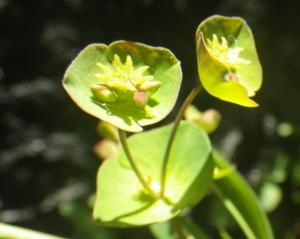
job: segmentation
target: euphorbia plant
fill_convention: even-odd
[[[119,227],[149,225],[157,238],[165,238],[156,229],[162,222],[166,223],[170,220],[176,220],[183,236],[193,235],[195,239],[201,236],[190,228],[184,219],[176,217],[184,208],[196,206],[211,188],[232,214],[248,238],[273,238],[269,223],[256,198],[249,187],[235,170],[219,156],[214,153],[207,134],[216,129],[220,120],[220,114],[213,109],[201,114],[191,103],[203,86],[212,95],[226,101],[249,107],[257,107],[257,103],[250,99],[260,87],[262,80],[261,68],[257,55],[251,31],[243,19],[213,16],[201,23],[196,32],[196,50],[200,82],[191,92],[178,113],[174,123],[145,132],[132,135],[127,139],[124,131],[138,132],[143,130],[142,126],[153,124],[163,119],[172,109],[177,98],[182,78],[180,63],[170,51],[162,47],[157,48],[138,43],[118,41],[107,46],[102,44],[93,44],[84,49],[67,69],[63,83],[65,89],[78,106],[88,113],[117,128],[120,138],[113,140],[113,144],[123,146],[114,148],[114,153],[108,153],[98,172],[96,197],[93,216],[101,225]],[[100,145],[95,151],[101,152],[105,149]],[[181,121],[185,112],[186,121]]]
[[[107,46],[103,44],[91,44],[82,51],[67,69],[63,81],[63,85],[69,95],[82,110],[100,119],[99,130],[106,139],[95,146],[94,151],[100,156],[105,159],[98,170],[96,196],[93,214],[95,220],[104,226],[129,227],[148,225],[156,238],[208,238],[203,231],[189,219],[179,214],[183,209],[197,205],[210,189],[214,192],[238,223],[248,238],[261,238],[272,239],[273,235],[269,222],[254,193],[238,172],[221,157],[213,151],[208,135],[217,128],[221,118],[217,111],[211,109],[201,113],[191,103],[203,86],[210,94],[223,100],[247,107],[257,107],[257,103],[250,99],[261,86],[262,73],[251,31],[243,19],[212,16],[201,23],[196,32],[196,51],[200,81],[191,92],[180,109],[174,122],[168,125],[144,132],[142,127],[156,123],[168,115],[176,102],[182,78],[180,63],[170,50],[160,47],[153,47],[138,43],[123,41],[118,41]],[[125,131],[135,133],[127,139]],[[186,120],[182,121],[183,115]]]

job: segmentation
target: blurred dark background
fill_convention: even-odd
[[[300,106],[300,2],[295,0],[288,1],[270,0],[214,0],[210,1],[172,0],[0,0],[0,209],[0,221],[70,238],[110,238],[153,238],[147,228],[127,229],[110,229],[98,227],[91,219],[91,209],[88,205],[90,195],[94,192],[96,173],[101,161],[92,153],[92,147],[100,138],[95,130],[98,120],[82,112],[71,100],[63,89],[61,83],[64,71],[78,53],[88,44],[97,42],[107,44],[120,39],[169,48],[182,63],[183,81],[178,103],[171,114],[159,124],[166,124],[173,119],[181,103],[198,80],[196,62],[194,34],[201,21],[214,14],[243,17],[252,29],[264,73],[263,86],[254,99],[260,106],[254,109],[245,108],[213,98],[204,91],[196,98],[195,103],[200,110],[215,108],[222,114],[221,126],[211,136],[212,143],[220,149],[237,165],[239,170],[254,188],[268,211],[276,238],[294,239],[300,237]],[[217,228],[224,225],[235,238],[245,238],[228,215],[211,196],[204,199],[194,210],[192,216],[212,238],[218,238]]]

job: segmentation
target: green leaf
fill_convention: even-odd
[[[230,167],[222,169],[220,169],[216,167],[214,170],[213,179],[216,180],[220,179],[224,177],[225,177],[230,174],[235,170],[236,170],[236,166],[235,165],[231,165]]]
[[[176,223],[184,230],[187,235],[187,238],[202,239],[208,239],[209,237],[204,233],[200,227],[193,222],[193,221],[186,217],[176,217],[175,220]]]
[[[107,46],[103,44],[92,44],[86,47],[76,58],[68,68],[63,79],[63,85],[68,94],[79,107],[86,112],[123,130],[133,132],[138,132],[143,130],[141,126],[153,124],[163,119],[172,109],[176,101],[180,87],[182,76],[180,63],[170,51],[164,48],[159,47],[157,48],[138,43],[122,41],[118,41]],[[113,102],[106,102],[96,97],[97,85],[107,83],[98,78],[103,72],[104,68],[110,70],[112,69],[111,61],[118,60],[115,56],[116,54],[122,62],[118,64],[121,69],[131,66],[126,60],[128,55],[131,57],[134,69],[141,69],[142,74],[141,79],[148,79],[153,78],[155,82],[160,82],[155,93],[150,98],[146,107],[142,107],[135,104],[131,97],[133,93],[123,92],[118,89],[114,90],[121,100]],[[125,67],[121,68],[125,62],[127,62]],[[109,86],[105,95],[109,93]],[[96,89],[91,90],[91,86]]]
[[[65,238],[64,238],[48,234],[32,230],[7,224],[1,223],[0,224],[0,239],[67,239]]]
[[[161,223],[154,224],[148,227],[153,235],[157,239],[179,239],[183,238],[182,235],[185,238],[203,239],[207,239],[209,238],[193,221],[186,217],[178,216],[177,217],[171,220]]]
[[[118,156],[104,161],[99,170],[97,180],[97,197],[94,209],[94,218],[103,225],[108,226],[132,226],[145,225],[165,221],[177,215],[185,206],[193,206],[199,202],[208,190],[212,179],[213,167],[214,167],[211,155],[211,148],[209,140],[206,134],[200,128],[193,124],[185,122],[182,122],[179,128],[170,153],[170,159],[166,174],[166,184],[164,197],[156,200],[149,196],[132,170],[127,162],[127,159],[122,149]],[[173,124],[156,129],[131,136],[128,140],[128,144],[134,159],[138,167],[153,190],[160,191],[161,173],[162,161],[165,153],[165,149]]]
[[[171,220],[168,221],[160,223],[153,224],[149,226],[149,228],[153,236],[157,239],[178,239],[178,235],[176,233],[173,229],[171,224]]]
[[[219,232],[220,237],[223,239],[232,239],[232,238],[228,233],[226,230],[222,229],[220,229]]]
[[[196,34],[196,42],[198,69],[200,79],[205,89],[212,95],[220,99],[248,107],[255,107],[259,105],[249,98],[255,95],[255,92],[260,89],[262,81],[262,69],[256,51],[254,40],[250,29],[243,19],[236,17],[229,18],[220,16],[212,16],[201,23],[198,28]],[[231,52],[227,52],[224,45],[216,47],[225,53],[222,57],[216,57],[217,54],[213,54],[209,42],[213,40],[214,34],[220,43],[223,36]],[[238,63],[243,60],[251,63],[243,64]],[[240,52],[234,58],[236,52]],[[224,60],[227,56],[230,58]]]
[[[255,239],[259,238],[266,239],[270,239],[274,238],[270,223],[266,214],[263,210],[258,199],[253,191],[243,178],[237,171],[233,171],[232,173],[227,176],[217,180],[213,181],[212,185],[212,189],[222,202],[227,209],[232,215],[240,226],[244,232],[248,239]],[[224,160],[221,156],[214,153],[214,159],[216,166],[220,169],[224,169],[229,167],[229,163]]]

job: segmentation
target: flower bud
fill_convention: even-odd
[[[224,79],[225,82],[234,81],[235,82],[239,82],[239,79],[237,75],[233,73],[229,72],[230,73],[225,74]]]
[[[97,99],[101,100],[105,102],[115,102],[117,99],[116,95],[114,94],[109,86],[102,84],[94,84],[90,86],[90,88],[94,97]]]
[[[136,92],[135,94],[134,92],[133,99],[134,103],[139,106],[142,107],[146,106],[148,101],[148,97],[146,93],[144,92]]]
[[[118,144],[115,142],[109,139],[104,139],[100,141],[93,147],[94,154],[95,153],[101,160],[105,160],[106,159],[114,156],[117,155],[118,151]]]
[[[218,126],[220,122],[221,118],[220,114],[217,110],[211,109],[201,112],[193,105],[189,105],[184,114],[186,120],[190,122],[194,122],[196,124],[208,133],[212,133]]]
[[[217,110],[212,109],[208,109],[210,110],[207,110],[200,115],[202,116],[195,120],[195,123],[198,125],[208,133],[212,133],[219,125],[221,119],[221,115],[220,114]]]
[[[97,126],[97,132],[104,138],[106,138],[112,140],[116,142],[119,142],[119,137],[117,128],[109,123],[104,121],[100,121]]]
[[[149,97],[156,92],[156,91],[162,83],[157,81],[148,81],[146,82],[145,82],[139,86],[138,85],[138,90],[141,91],[145,92],[147,95]]]

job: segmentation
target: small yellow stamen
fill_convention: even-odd
[[[251,61],[247,60],[244,59],[239,57],[240,53],[245,49],[241,47],[233,47],[235,48],[228,47],[228,43],[226,39],[222,36],[221,39],[222,43],[220,44],[218,39],[216,35],[214,33],[212,41],[208,39],[207,40],[208,45],[209,47],[208,49],[212,56],[216,58],[223,63],[230,69],[235,69],[237,68],[251,63]]]
[[[148,118],[155,118],[154,111],[151,107],[147,105],[149,97],[151,97],[159,87],[161,84],[161,82],[153,81],[154,76],[147,76],[143,75],[150,66],[143,66],[136,68],[133,67],[133,63],[132,59],[130,55],[127,56],[125,64],[122,63],[120,57],[115,53],[114,59],[110,67],[97,62],[97,66],[104,72],[99,74],[99,73],[94,75],[101,80],[98,84],[90,86],[94,97],[101,100],[105,102],[122,102],[126,100],[130,99],[138,106],[143,108]]]
[[[114,55],[114,60],[112,63],[112,67],[108,67],[98,62],[97,65],[103,72],[102,74],[96,74],[94,75],[100,79],[102,84],[106,84],[109,86],[121,91],[125,91],[127,90],[132,92],[136,92],[138,86],[148,81],[153,80],[153,76],[144,76],[143,73],[150,67],[144,66],[134,69],[131,57],[127,55],[125,64],[122,63],[118,55]]]

